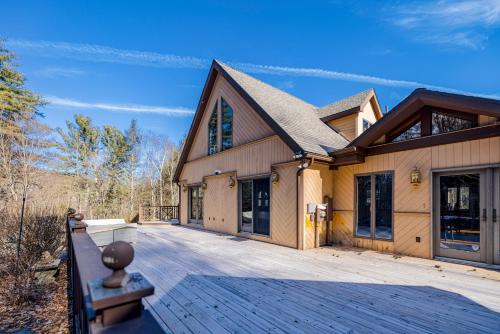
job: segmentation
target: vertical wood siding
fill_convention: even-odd
[[[427,258],[431,256],[431,229],[432,223],[430,213],[432,209],[431,198],[431,170],[439,168],[450,168],[475,166],[500,163],[500,136],[484,139],[444,145],[367,157],[364,164],[341,167],[334,172],[334,207],[335,211],[334,226],[334,241],[347,245],[353,245]],[[354,175],[361,173],[381,172],[379,171],[394,171],[394,242],[370,240],[353,237],[354,217]],[[422,176],[422,183],[417,187],[410,185],[410,173],[414,167],[418,167]],[[420,237],[420,243],[416,242],[416,237]]]
[[[221,95],[233,109],[233,147],[251,142],[274,134],[272,130],[254,111],[234,89],[230,85],[223,77],[218,76],[215,83],[201,121],[190,151],[187,161],[191,161],[207,155],[208,149],[208,122],[217,101]],[[220,128],[219,126],[218,137],[218,142],[220,142]],[[219,113],[219,123],[221,118]]]

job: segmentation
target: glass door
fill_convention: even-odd
[[[269,177],[264,179],[257,179],[253,181],[254,193],[254,233],[265,235],[270,235],[270,192]]]
[[[486,194],[485,171],[467,172],[461,173],[440,174],[435,179],[435,202],[434,206],[435,232],[435,255],[475,261],[486,261],[486,222],[484,218],[486,207]]]
[[[493,193],[492,191],[493,198],[491,214],[491,218],[493,227],[493,264],[500,264],[500,202],[500,168],[493,169]]]
[[[270,182],[269,178],[265,178],[261,179],[257,179],[244,181],[240,181],[239,193],[240,203],[239,201],[240,221],[240,232],[253,233],[264,235],[270,235]]]

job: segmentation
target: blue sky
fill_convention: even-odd
[[[381,105],[391,108],[417,87],[423,87],[481,95],[500,99],[500,0],[381,1],[213,1],[19,1],[7,0],[2,2],[2,18],[0,36],[8,39],[7,46],[18,54],[18,62],[28,79],[28,86],[43,95],[51,103],[43,109],[46,122],[52,126],[61,126],[77,112],[92,116],[97,125],[111,124],[121,128],[126,128],[132,119],[137,119],[141,128],[166,135],[176,142],[188,131],[212,58],[216,58],[239,67],[260,79],[316,105],[321,106],[371,87],[376,89]]]

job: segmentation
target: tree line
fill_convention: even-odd
[[[72,206],[90,218],[124,218],[130,221],[136,219],[140,205],[177,205],[178,188],[172,180],[182,143],[173,143],[167,136],[141,130],[136,120],[132,121],[127,129],[121,130],[111,125],[97,126],[90,117],[78,113],[62,127],[54,129],[45,124],[42,111],[45,104],[43,97],[26,88],[24,76],[16,67],[14,54],[5,48],[0,40],[0,212],[21,213],[24,205],[32,207],[49,207],[61,210]]]

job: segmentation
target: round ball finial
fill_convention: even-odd
[[[77,221],[79,222],[83,220],[84,219],[84,215],[81,213],[76,213],[72,215],[72,218]]]
[[[107,246],[102,253],[102,261],[105,266],[113,270],[112,274],[104,279],[103,286],[107,288],[116,288],[125,286],[128,282],[128,275],[124,269],[127,266],[133,261],[134,255],[134,249],[129,243],[122,241],[116,241]]]

